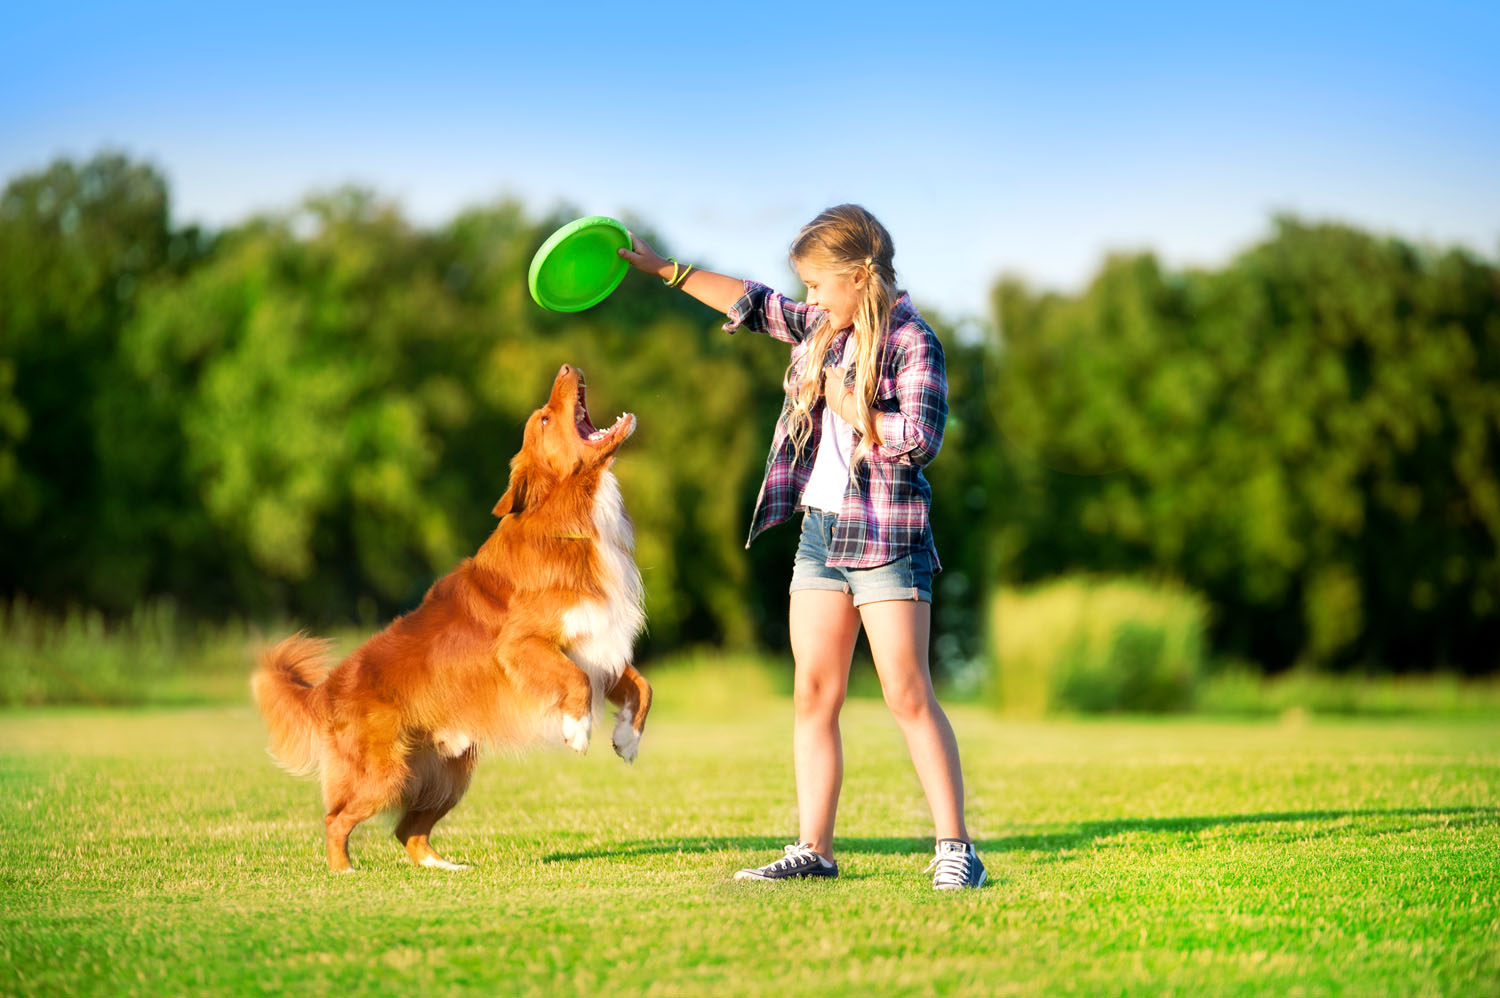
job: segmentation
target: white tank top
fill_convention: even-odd
[[[820,440],[809,479],[800,499],[800,505],[836,514],[841,512],[843,498],[849,482],[851,457],[854,446],[854,428],[825,403],[822,416]],[[841,367],[845,362],[853,336],[845,338],[843,354],[836,363]]]

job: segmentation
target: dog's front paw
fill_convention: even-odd
[[[633,763],[637,758],[640,736],[631,723],[633,716],[629,708],[621,710],[617,716],[617,721],[612,736],[612,743],[615,751],[626,763]]]
[[[590,740],[590,719],[586,717],[573,717],[564,715],[562,723],[562,732],[564,743],[580,754],[586,753]]]

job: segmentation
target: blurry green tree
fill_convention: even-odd
[[[1164,273],[1151,255],[1111,258],[1088,289],[1075,297],[1035,295],[1015,281],[1000,282],[993,297],[1003,335],[993,345],[992,410],[1008,441],[1005,499],[996,505],[1000,578],[1036,579],[1075,568],[1169,574],[1206,593],[1216,608],[1216,646],[1276,668],[1301,660],[1321,665],[1489,671],[1500,665],[1500,269],[1461,251],[1430,251],[1341,227],[1280,219],[1272,237],[1215,272]]]
[[[314,625],[355,615],[371,621],[415,604],[428,584],[484,540],[527,414],[544,400],[558,365],[568,361],[585,369],[595,412],[634,411],[640,427],[617,468],[631,501],[655,647],[702,641],[745,646],[757,641],[755,595],[741,535],[779,398],[782,357],[732,341],[699,305],[636,278],[588,314],[558,315],[537,310],[526,292],[526,270],[535,248],[570,212],[533,220],[511,202],[468,210],[437,231],[416,230],[371,193],[347,188],[312,197],[288,214],[254,218],[214,236],[169,230],[165,184],[151,168],[105,156],[79,167],[65,161],[8,185],[0,231],[0,486],[4,592],[58,607],[77,602],[121,613],[145,598],[169,595],[201,615],[266,617],[289,615]]]
[[[577,315],[548,314],[530,303],[525,276],[532,252],[573,210],[532,218],[513,201],[472,208],[437,229],[419,229],[370,192],[342,188],[215,233],[172,228],[166,182],[152,167],[108,154],[15,178],[0,198],[0,595],[120,611],[164,595],[205,616],[292,617],[313,627],[355,615],[369,623],[415,604],[428,584],[483,541],[525,421],[564,361],[584,368],[600,418],[631,409],[640,429],[617,467],[635,519],[654,650],[695,642],[785,647],[786,578],[796,530],[774,531],[746,553],[743,538],[781,396],[786,346],[758,336],[726,337],[704,308],[634,275],[603,305]],[[1500,269],[1467,253],[1428,251],[1343,228],[1282,221],[1272,238],[1215,272],[1164,273],[1151,256],[1113,258],[1078,296],[1038,295],[1009,280],[994,291],[1002,340],[929,314],[947,350],[951,413],[942,455],[927,469],[934,486],[934,530],[944,563],[934,610],[934,663],[950,674],[980,660],[984,588],[1084,569],[1170,574],[1210,596],[1219,649],[1279,667],[1294,661],[1495,669],[1500,625]]]
[[[26,592],[51,603],[68,598],[111,605],[113,541],[99,525],[107,514],[99,454],[110,416],[103,403],[104,390],[117,374],[116,342],[148,282],[200,252],[196,230],[171,231],[166,183],[153,168],[107,154],[81,165],[62,160],[39,173],[16,178],[0,196],[0,496],[0,545],[4,550],[3,585],[6,592]]]

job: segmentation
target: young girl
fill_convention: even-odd
[[[727,314],[726,332],[747,328],[792,344],[783,411],[776,425],[766,475],[753,516],[750,539],[800,510],[804,513],[790,587],[789,629],[795,665],[794,757],[800,836],[778,860],[736,873],[736,879],[767,880],[838,876],[832,838],[843,767],[839,721],[858,629],[864,625],[886,701],[901,729],[937,827],[934,888],[980,887],[987,877],[964,824],[962,779],[954,732],[934,696],[928,661],[932,576],[940,569],[929,522],[931,488],[920,470],[940,448],[947,412],[944,355],[935,334],[895,284],[891,236],[871,214],[857,205],[840,205],[818,214],[791,243],[791,262],[808,290],[806,304],[791,301],[767,287],[664,259],[638,237],[620,254],[637,268]]]

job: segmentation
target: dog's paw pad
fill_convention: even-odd
[[[590,720],[586,717],[573,717],[564,715],[562,726],[562,734],[565,744],[581,754],[586,752],[590,741]]]
[[[627,763],[633,763],[637,757],[640,740],[640,735],[630,723],[631,718],[628,711],[624,711],[620,715],[613,732],[612,743],[615,751]]]

